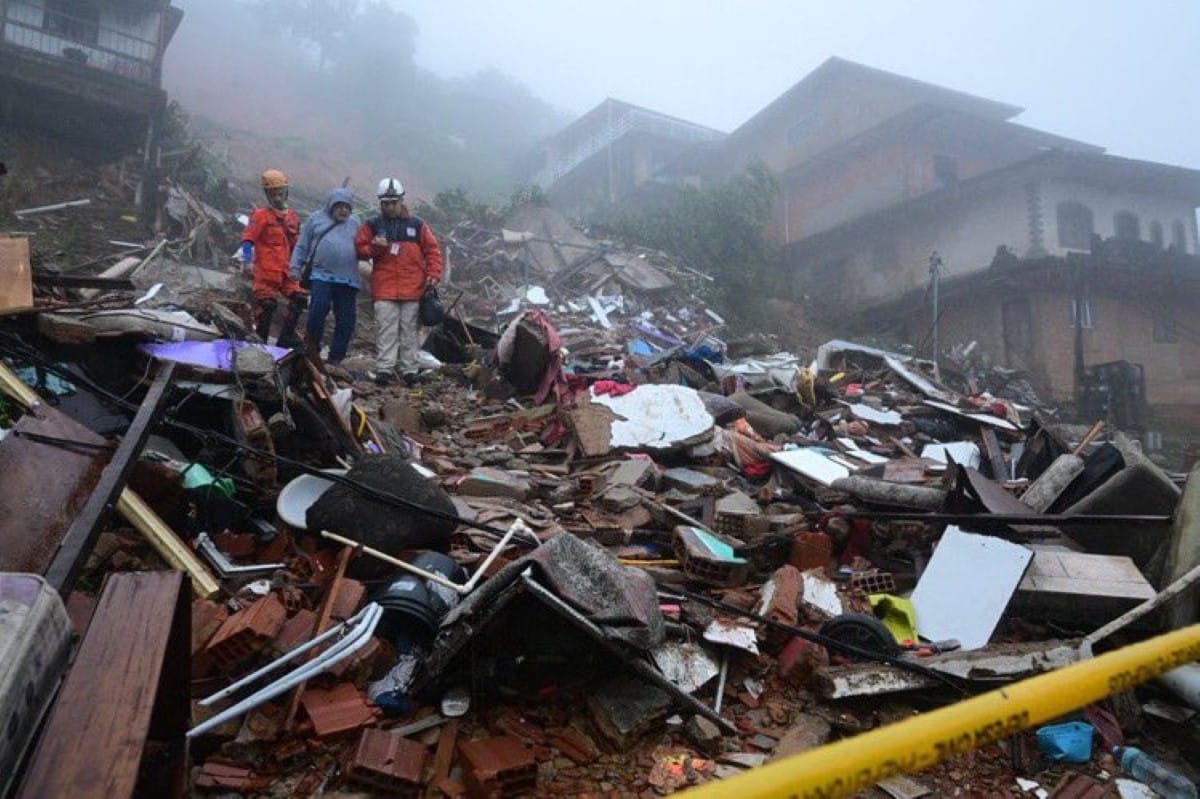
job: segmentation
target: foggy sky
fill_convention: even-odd
[[[1008,0],[921,0],[917,3],[809,0],[748,0],[739,4],[694,0],[558,0],[387,0],[417,20],[417,63],[448,77],[494,66],[526,84],[540,97],[572,113],[582,113],[609,96],[726,131],[732,130],[832,55],[1025,108],[1014,122],[1107,147],[1110,153],[1200,169],[1200,0],[1149,0],[1139,3],[1110,0]]]

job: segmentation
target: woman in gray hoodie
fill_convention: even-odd
[[[290,262],[290,275],[304,284],[306,265],[311,260],[311,272],[307,277],[311,296],[307,330],[313,346],[319,354],[326,318],[332,309],[334,316],[334,329],[329,351],[328,363],[339,364],[345,356],[356,325],[357,296],[361,286],[355,243],[355,238],[360,222],[352,213],[352,194],[346,188],[333,189],[326,201],[324,209],[313,213],[303,223]]]

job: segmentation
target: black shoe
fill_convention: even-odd
[[[405,372],[402,377],[406,386],[411,388],[421,382],[418,373],[414,372]]]
[[[392,384],[394,380],[393,372],[389,371],[378,371],[374,377],[374,381],[377,386],[388,386]]]

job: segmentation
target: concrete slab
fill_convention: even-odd
[[[1156,595],[1155,591],[1129,557],[1046,550],[1033,545],[1034,558],[1013,599],[1012,612],[1017,613],[1032,613],[1039,617],[1100,626]]]

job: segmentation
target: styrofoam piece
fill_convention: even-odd
[[[715,425],[714,419],[695,390],[684,386],[649,384],[638,386],[635,390],[620,396],[592,394],[592,402],[608,407],[618,416],[611,425],[610,444],[612,448],[635,448],[668,449],[676,446],[701,444],[710,438]]]
[[[920,452],[921,457],[941,463],[947,464],[951,458],[955,463],[972,468],[978,468],[981,464],[981,453],[979,447],[973,442],[962,441],[927,445]]]
[[[831,486],[835,480],[851,476],[851,470],[829,458],[821,448],[808,447],[771,453],[770,458],[787,468],[826,486]]]
[[[801,574],[802,590],[802,601],[826,613],[830,616],[838,616],[845,611],[835,583],[816,571],[810,570]]]
[[[682,690],[688,693],[693,693],[718,675],[720,668],[718,662],[703,646],[696,642],[685,642],[667,641],[650,651],[652,660],[663,675]]]
[[[918,633],[928,640],[958,639],[963,650],[979,649],[987,644],[1033,558],[1033,552],[1022,546],[994,537],[964,532],[954,525],[947,527],[911,597],[916,612]]]

